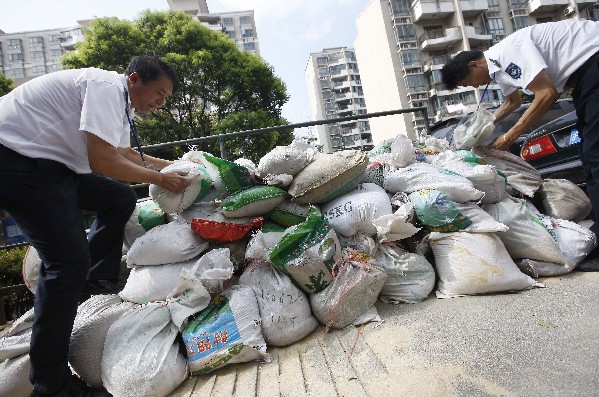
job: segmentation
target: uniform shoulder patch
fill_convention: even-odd
[[[522,73],[521,68],[517,65],[511,62],[505,70],[505,72],[509,74],[513,79],[518,79],[521,77]]]

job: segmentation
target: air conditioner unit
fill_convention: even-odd
[[[574,6],[570,5],[564,9],[564,15],[566,16],[570,16],[575,13],[575,9]]]

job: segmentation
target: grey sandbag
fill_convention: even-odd
[[[29,372],[31,368],[29,354],[22,354],[22,355],[12,358],[0,363],[0,396],[5,397],[28,397],[33,390],[33,386],[29,380]]]
[[[255,292],[260,312],[262,332],[265,342],[270,346],[286,346],[301,340],[316,329],[318,322],[312,314],[309,301],[306,295],[284,274],[265,261],[254,261],[246,269],[239,279],[239,285],[251,287]]]
[[[135,304],[131,302],[124,301],[117,295],[95,295],[79,305],[71,336],[69,350],[69,362],[74,371],[85,381],[93,387],[102,387],[101,368],[102,357],[106,336],[111,325]]]
[[[545,179],[538,192],[541,199],[547,215],[556,218],[579,222],[585,219],[590,213],[592,209],[591,203],[589,198],[584,191],[572,182],[564,179]]]

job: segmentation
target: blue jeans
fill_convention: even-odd
[[[31,366],[30,379],[39,393],[55,393],[68,384],[71,372],[68,367],[69,342],[79,298],[86,279],[116,279],[119,271],[124,227],[135,206],[137,196],[130,187],[105,177],[94,174],[77,174],[58,162],[50,160],[28,158],[0,145],[0,207],[9,212],[31,245],[36,248],[43,262],[35,299],[35,315],[30,352]],[[81,210],[93,211],[98,213],[87,238],[83,224]]]
[[[587,175],[587,185],[586,189],[591,202],[595,218],[599,217],[599,67],[599,58],[595,60],[582,77],[572,95],[578,119],[577,128],[582,140],[579,151],[582,163]],[[599,235],[599,219],[596,220],[591,229],[595,234]]]

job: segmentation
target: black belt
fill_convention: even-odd
[[[599,58],[599,51],[593,55],[582,65],[572,74],[569,77],[565,85],[565,89],[576,88],[578,83],[596,59]]]

